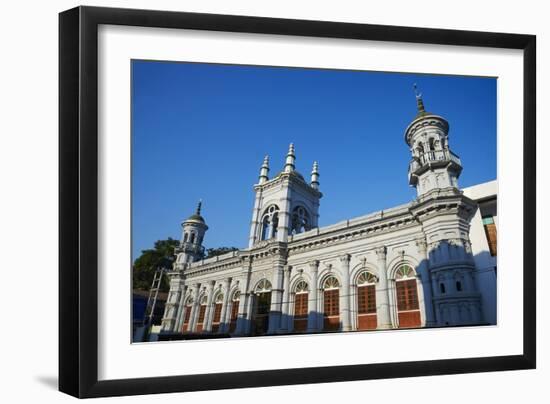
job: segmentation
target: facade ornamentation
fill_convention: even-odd
[[[425,110],[422,96],[417,92],[417,114],[405,132],[405,140],[411,152],[408,174],[409,182],[417,191],[417,198],[408,204],[325,227],[319,227],[319,210],[321,197],[319,163],[313,163],[309,182],[296,169],[296,149],[290,144],[282,171],[271,177],[269,157],[264,157],[254,190],[255,196],[247,248],[204,260],[203,240],[208,227],[201,213],[200,201],[195,213],[182,223],[182,239],[176,253],[176,264],[170,273],[171,297],[162,324],[162,333],[222,333],[232,335],[258,335],[300,332],[341,331],[474,324],[483,324],[482,296],[476,284],[476,272],[471,243],[464,229],[468,229],[478,204],[462,194],[457,184],[462,168],[460,158],[451,151],[448,136],[449,126],[446,120]]]

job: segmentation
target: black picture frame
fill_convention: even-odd
[[[528,35],[403,27],[301,20],[143,10],[84,7],[78,7],[59,14],[59,231],[59,391],[81,398],[283,385],[495,371],[536,368],[536,167],[536,36]],[[523,86],[523,182],[523,222],[523,354],[519,355],[473,358],[290,369],[98,381],[98,136],[98,28],[100,24],[284,35],[466,46],[518,49],[523,51],[524,69]]]

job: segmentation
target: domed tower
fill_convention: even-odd
[[[448,140],[449,124],[444,118],[426,111],[424,105],[422,96],[414,84],[418,113],[405,132],[405,140],[410,148],[412,159],[409,164],[409,184],[416,188],[418,196],[424,195],[435,189],[453,188],[458,189],[458,179],[462,170],[460,158],[450,150]]]
[[[202,201],[199,202],[195,213],[182,222],[182,238],[179,246],[176,251],[178,264],[185,264],[194,262],[201,259],[204,255],[204,248],[202,245],[205,233],[208,229],[204,219],[201,215],[201,209]]]
[[[249,236],[249,248],[263,241],[274,240],[287,243],[289,236],[310,230],[318,226],[319,210],[319,201],[323,194],[319,190],[319,171],[317,162],[314,161],[310,183],[295,169],[295,162],[296,158],[294,146],[291,142],[287,153],[283,170],[271,179],[269,177],[269,158],[266,156],[261,167],[258,183],[254,186],[255,194],[255,202],[253,211]]]

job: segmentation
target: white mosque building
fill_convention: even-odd
[[[295,150],[291,143],[282,172],[270,178],[268,156],[263,162],[257,183],[247,248],[204,260],[202,243],[208,227],[198,207],[197,212],[182,223],[182,237],[174,265],[169,274],[170,288],[160,333],[247,336],[317,332],[496,324],[496,181],[461,190],[457,182],[463,168],[459,157],[451,151],[448,139],[449,124],[444,118],[426,111],[421,96],[417,94],[418,114],[406,129],[404,136],[411,153],[408,175],[410,185],[417,189],[417,197],[412,202],[324,227],[318,227],[321,194],[318,165],[314,162],[309,183],[295,168]]]

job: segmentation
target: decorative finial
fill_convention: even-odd
[[[259,181],[260,185],[261,184],[265,182],[268,181],[269,163],[269,157],[267,154],[264,158],[263,163],[260,170]]]
[[[202,199],[199,199],[198,206],[197,204],[196,214],[199,215],[200,215],[201,211],[202,203]]]
[[[419,116],[420,115],[425,113],[426,112],[425,109],[423,102],[422,95],[419,91],[416,83],[414,83],[413,88],[414,86],[415,95],[417,102],[417,107]]]
[[[290,142],[289,148],[286,159],[284,170],[284,172],[289,173],[295,170],[295,155],[294,144]]]
[[[311,187],[317,190],[319,189],[319,176],[320,176],[318,168],[318,162],[316,161],[314,161],[312,170],[311,175]]]

